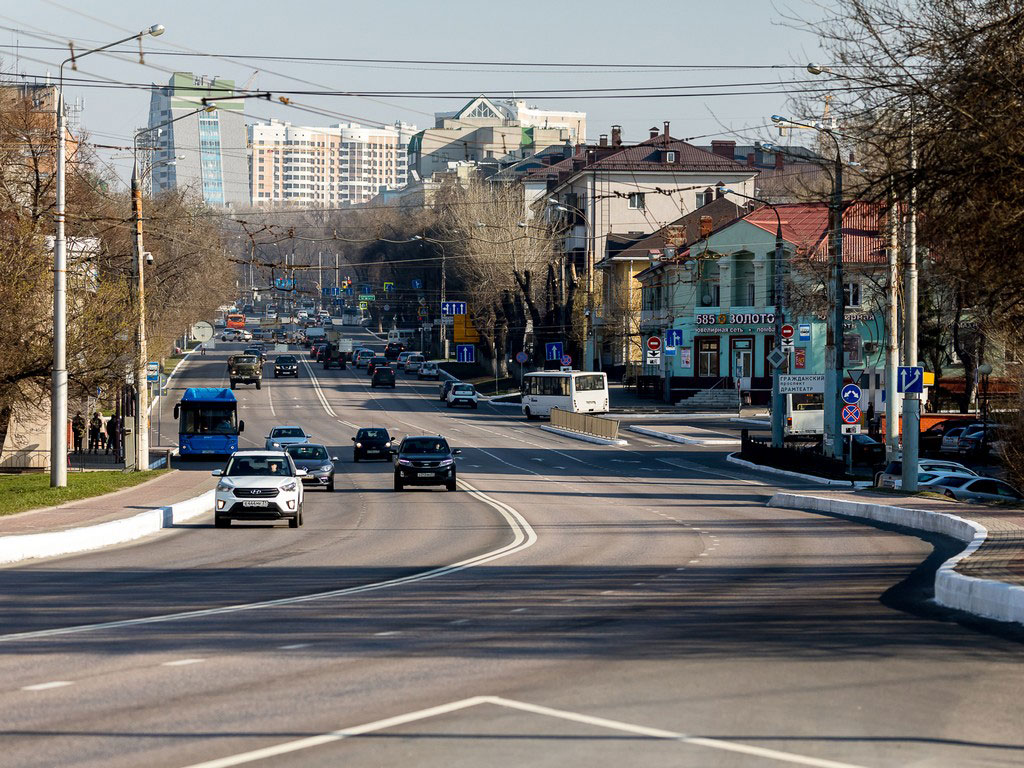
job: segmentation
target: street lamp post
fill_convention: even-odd
[[[67,487],[67,439],[68,383],[66,355],[67,313],[67,264],[65,226],[66,128],[63,89],[63,67],[71,61],[74,69],[77,59],[147,35],[156,36],[163,34],[164,27],[158,24],[130,36],[65,59],[60,63],[56,104],[57,142],[54,257],[53,338],[53,359],[51,379],[50,487]]]

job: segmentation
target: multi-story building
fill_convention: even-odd
[[[419,179],[427,179],[436,172],[446,172],[452,162],[490,163],[499,166],[510,164],[539,153],[553,146],[572,145],[586,138],[586,114],[582,112],[548,111],[526,106],[524,102],[506,103],[494,101],[484,96],[477,96],[457,111],[435,113],[435,126],[414,134],[409,144],[409,167]]]
[[[152,89],[148,127],[155,129],[145,135],[145,145],[152,148],[152,155],[147,165],[152,168],[152,187],[154,194],[173,189],[193,189],[208,204],[214,206],[249,205],[250,191],[243,100],[216,102],[217,97],[234,96],[234,81],[184,72],[175,72],[166,86]],[[214,100],[216,109],[210,112],[202,111],[203,97]],[[163,125],[173,119],[177,121]]]
[[[261,206],[299,203],[332,207],[365,203],[382,191],[399,189],[406,184],[408,177],[407,144],[417,127],[400,122],[382,127],[367,127],[352,123],[323,127],[294,126],[287,122],[273,120],[269,123],[250,125],[251,165],[251,202]]]

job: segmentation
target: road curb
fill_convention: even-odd
[[[6,565],[24,561],[90,551],[132,541],[157,532],[163,529],[196,517],[213,509],[214,491],[210,490],[198,496],[170,505],[149,510],[129,517],[98,524],[63,530],[29,534],[0,536],[0,564]]]
[[[633,432],[644,435],[677,443],[707,446],[724,445],[735,446],[740,444],[740,441],[732,438],[702,438],[688,437],[676,434],[664,432],[644,427],[634,426],[629,426],[628,429]]]
[[[566,437],[600,445],[613,446],[625,446],[629,444],[625,439],[619,439],[613,440],[579,433],[548,425],[541,425],[539,429]]]
[[[875,521],[947,536],[968,544],[961,552],[944,562],[937,570],[934,582],[935,601],[940,605],[989,619],[1024,624],[1024,587],[1003,582],[964,575],[954,570],[957,564],[974,554],[985,542],[989,531],[981,524],[951,514],[911,508],[789,493],[776,493],[767,504],[772,507],[795,508]]]
[[[738,454],[733,453],[726,456],[726,462],[761,472],[798,479],[838,488],[865,488],[873,485],[868,481],[852,481],[838,480],[780,469],[765,465],[761,465],[739,458]]]

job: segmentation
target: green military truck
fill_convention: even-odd
[[[263,370],[262,362],[259,356],[250,354],[241,354],[233,357],[229,365],[230,386],[233,391],[237,383],[248,384],[255,384],[256,389],[261,389]]]

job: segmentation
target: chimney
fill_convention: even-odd
[[[605,134],[600,134],[599,139],[599,146],[604,147],[608,147],[608,136]]]
[[[652,139],[659,137],[659,129],[655,126],[650,128],[649,133],[649,138]]]
[[[622,142],[621,135],[621,125],[613,125],[611,128],[611,144],[616,147],[621,146]]]
[[[712,140],[712,154],[732,160],[734,159],[735,141],[729,140]]]
[[[775,154],[775,169],[779,170],[783,169],[784,165],[784,157],[783,153],[779,152]]]
[[[713,228],[713,218],[708,215],[700,216],[699,225],[700,223],[700,238],[703,239],[709,237]]]
[[[663,135],[665,143],[668,144],[670,136],[670,121],[664,121],[663,126],[664,126]]]
[[[748,167],[756,167],[756,153],[751,152],[747,154],[746,163]]]

